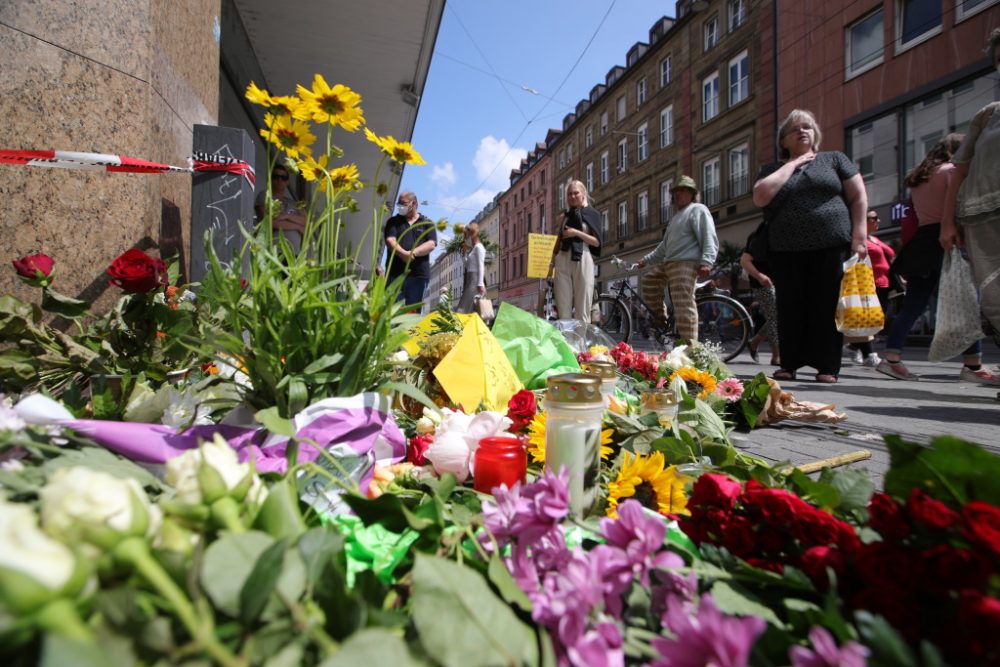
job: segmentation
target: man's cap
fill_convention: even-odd
[[[678,180],[678,181],[671,189],[671,191],[681,188],[688,188],[695,192],[698,191],[696,183],[693,178],[687,175],[682,175]]]

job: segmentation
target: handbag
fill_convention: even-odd
[[[843,264],[844,270],[835,317],[836,328],[846,337],[861,338],[873,335],[879,332],[884,326],[884,313],[877,296],[873,270],[870,258],[866,255],[863,260],[855,253]]]
[[[491,300],[477,296],[477,311],[481,319],[486,322],[492,321],[495,316],[493,305]]]
[[[969,262],[963,258],[961,252],[957,247],[953,247],[949,253],[945,255],[938,290],[935,330],[928,352],[928,359],[935,362],[945,360],[960,354],[983,335],[981,323],[979,299]]]

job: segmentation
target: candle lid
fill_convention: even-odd
[[[617,363],[603,360],[589,360],[581,363],[581,367],[584,374],[593,375],[597,376],[603,379],[617,379]]]
[[[575,373],[550,376],[547,380],[547,399],[559,403],[603,403],[601,392],[601,380],[598,376]]]
[[[654,409],[667,407],[671,407],[678,404],[678,400],[676,394],[672,391],[668,389],[659,389],[642,393],[642,402],[643,406],[649,409]]]

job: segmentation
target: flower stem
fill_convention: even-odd
[[[212,624],[200,618],[186,595],[150,553],[148,543],[142,538],[130,536],[115,546],[115,555],[130,565],[161,595],[165,598],[190,635],[199,642],[214,660],[225,667],[242,667],[244,663],[223,645],[214,634]]]
[[[234,533],[241,533],[246,532],[246,528],[240,518],[240,510],[238,505],[234,499],[228,496],[226,496],[215,501],[210,505],[211,515],[216,524],[221,527]]]
[[[51,601],[37,613],[36,618],[38,625],[44,629],[68,638],[87,643],[93,643],[93,637],[89,629],[78,615],[75,605],[68,599],[62,598]]]

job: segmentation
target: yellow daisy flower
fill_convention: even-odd
[[[283,150],[292,158],[296,158],[300,155],[311,156],[312,152],[310,146],[316,139],[315,135],[310,133],[308,124],[297,122],[286,116],[277,116],[273,114],[265,114],[265,120],[266,128],[259,130],[263,137]]]
[[[703,399],[710,395],[716,388],[717,382],[714,376],[706,372],[700,371],[692,367],[682,367],[673,373],[669,378],[668,383],[673,381],[675,377],[679,377],[684,381],[688,388],[689,393],[693,394],[697,392],[697,398]]]
[[[361,101],[361,96],[348,87],[338,84],[331,88],[321,74],[315,74],[311,91],[300,84],[296,88],[302,103],[295,112],[295,117],[304,120],[311,119],[319,123],[328,122],[332,125],[338,125],[350,132],[356,131],[365,121],[362,110],[357,106]]]
[[[327,172],[325,171],[330,158],[326,155],[322,155],[318,161],[310,157],[296,162],[297,167],[304,178],[308,181],[318,181],[320,190],[325,191],[327,184],[325,176]]]
[[[622,467],[616,479],[608,484],[608,501],[607,516],[617,519],[617,508],[619,503],[629,498],[634,498],[644,506],[661,514],[690,514],[686,507],[687,498],[684,492],[685,484],[690,481],[687,477],[678,473],[675,466],[670,466],[664,469],[664,458],[662,453],[656,452],[648,456],[636,455],[634,459],[625,451]]]
[[[529,425],[529,442],[527,450],[531,456],[533,463],[545,463],[545,450],[547,417],[545,411],[538,411]],[[608,460],[614,450],[609,446],[612,442],[613,429],[603,429],[601,433],[601,439],[600,458]]]
[[[422,157],[412,146],[409,142],[402,142],[398,141],[391,136],[380,137],[376,135],[369,129],[365,127],[365,134],[367,139],[378,146],[382,151],[393,160],[397,162],[418,165],[425,165],[426,163]]]
[[[301,104],[299,98],[292,96],[272,96],[268,91],[258,88],[255,83],[251,81],[246,90],[245,97],[253,103],[266,107],[268,112],[275,115],[292,115]]]
[[[356,190],[360,189],[364,186],[359,179],[358,167],[354,164],[349,164],[330,171],[330,176],[334,189],[339,190]]]

